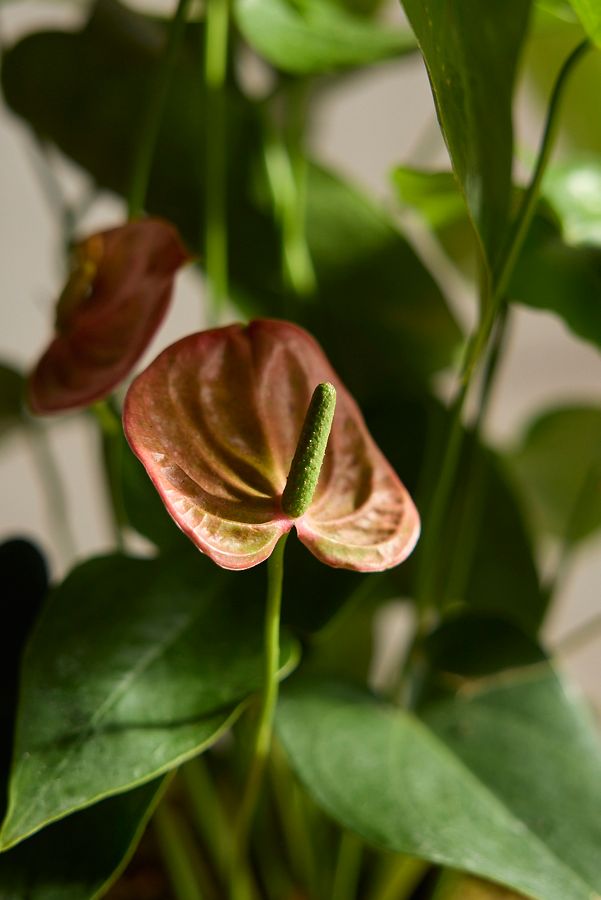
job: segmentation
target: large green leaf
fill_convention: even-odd
[[[300,5],[290,0],[237,0],[234,7],[236,21],[243,35],[259,54],[282,71],[295,74],[315,74],[345,68],[361,66],[403,54],[415,49],[415,40],[410,31],[399,28],[386,27],[349,12],[342,6],[331,0],[306,0]]]
[[[569,544],[582,539],[601,527],[601,408],[592,406],[558,408],[542,414],[529,426],[520,444],[507,458],[510,469],[517,479],[523,495],[528,502],[535,524],[541,532],[558,536]]]
[[[25,655],[7,816],[0,837],[2,846],[6,848],[53,821],[102,798],[153,779],[213,743],[237,714],[241,702],[260,686],[262,675],[262,630],[263,598],[257,595],[258,579],[226,575],[196,553],[150,560],[114,556],[93,560],[76,568],[50,599]],[[284,642],[283,666],[292,665],[293,646]]]
[[[569,0],[572,6],[590,37],[599,46],[601,46],[601,7],[598,0]]]
[[[459,696],[434,704],[420,717],[380,701],[363,690],[343,683],[297,679],[283,693],[278,715],[278,730],[293,766],[317,802],[341,823],[373,844],[486,877],[541,900],[590,900],[601,891],[601,872],[598,855],[601,827],[598,811],[601,804],[601,757],[588,720],[544,663],[523,673],[470,684]]]
[[[530,4],[527,0],[490,0],[485,4],[472,0],[459,0],[449,3],[438,0],[403,0],[403,4],[425,59],[441,125],[449,150],[452,162],[466,200],[469,211],[479,233],[489,262],[494,265],[502,248],[510,209],[511,177],[513,145],[511,112],[516,65],[527,29]]]
[[[101,896],[118,875],[136,846],[160,792],[163,779],[159,779],[120,796],[108,799],[50,826],[18,846],[0,855],[0,896],[4,900],[95,900]]]

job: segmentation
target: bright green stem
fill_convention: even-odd
[[[341,836],[331,895],[332,900],[352,900],[356,897],[363,853],[363,842],[358,836],[350,832],[344,831]]]
[[[205,184],[206,199],[205,220],[205,262],[208,285],[216,318],[218,318],[228,297],[228,271],[226,162],[227,156],[226,113],[226,86],[229,22],[229,0],[207,0],[206,12],[205,63],[206,108],[206,161]]]
[[[486,313],[468,354],[462,375],[464,382],[469,380],[483,353],[501,305],[504,301],[511,277],[520,254],[535,212],[541,185],[556,139],[559,121],[559,111],[569,78],[575,66],[591,47],[589,41],[585,40],[576,47],[563,64],[555,83],[549,103],[545,127],[535,166],[530,182],[522,199],[519,211],[509,236],[506,248],[493,279],[492,301],[488,306]]]
[[[154,826],[162,857],[169,874],[175,896],[179,900],[208,900],[201,891],[194,862],[194,849],[178,815],[167,803],[163,802],[158,806],[153,819]]]
[[[164,108],[177,58],[185,28],[186,16],[191,0],[180,0],[170,24],[165,51],[156,74],[156,78],[150,93],[150,99],[142,125],[141,133],[133,168],[133,173],[128,198],[129,219],[135,219],[143,213],[153,158]]]
[[[244,866],[247,849],[249,831],[255,811],[271,743],[274,718],[278,694],[278,673],[280,653],[280,618],[284,565],[284,551],[287,537],[286,533],[278,541],[268,561],[268,584],[264,631],[264,672],[259,714],[255,735],[253,751],[248,774],[235,826],[234,840],[235,844],[232,862],[232,898],[239,898],[247,896],[245,888],[240,883],[240,872]]]
[[[560,71],[551,96],[545,128],[534,171],[524,196],[498,269],[494,274],[490,302],[482,307],[486,310],[475,335],[468,346],[458,392],[452,406],[450,426],[438,483],[422,538],[421,557],[417,580],[417,601],[421,614],[422,627],[424,628],[426,612],[435,605],[435,593],[438,570],[436,561],[443,526],[454,485],[463,440],[462,419],[466,399],[481,358],[487,347],[492,329],[495,323],[535,211],[541,184],[553,147],[557,131],[558,114],[568,78],[575,65],[590,46],[585,40],[570,54]]]
[[[315,388],[302,428],[282,498],[282,509],[285,514],[293,518],[301,517],[310,506],[316,489],[334,416],[336,401],[336,390],[332,384],[325,382]]]
[[[186,787],[190,809],[194,823],[220,875],[226,876],[231,852],[231,838],[229,825],[206,763],[203,757],[196,757],[180,769],[180,775]]]

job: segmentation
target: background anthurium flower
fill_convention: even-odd
[[[419,534],[419,516],[407,491],[372,439],[356,404],[337,377],[317,342],[305,330],[284,321],[258,320],[245,327],[238,324],[191,335],[168,347],[131,385],[125,401],[124,426],[129,443],[146,468],[173,519],[201,550],[226,569],[246,569],[268,558],[280,536],[295,526],[300,539],[318,559],[332,566],[364,571],[380,571],[399,564],[412,551]],[[313,502],[305,514],[293,520],[281,511],[281,497],[307,409],[316,384],[329,381],[337,388],[337,404],[327,450]]]
[[[147,218],[94,234],[75,246],[72,272],[57,304],[56,313],[55,336],[30,376],[28,387],[28,402],[33,412],[40,414],[52,413],[84,407],[108,395],[129,372],[146,348],[164,317],[170,301],[175,273],[190,258],[173,226],[161,219]]]

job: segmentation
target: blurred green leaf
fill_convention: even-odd
[[[284,72],[309,75],[345,68],[357,67],[404,54],[416,48],[415,39],[409,30],[387,27],[353,14],[331,0],[304,0],[300,4],[290,0],[235,0],[234,11],[237,24],[248,43],[269,62]]]
[[[572,6],[590,37],[597,45],[601,46],[601,8],[597,0],[569,0]]]
[[[490,266],[494,266],[503,247],[510,209],[513,145],[511,111],[516,66],[527,30],[530,6],[529,0],[490,0],[484,6],[471,0],[457,0],[452,5],[438,0],[403,0],[403,5],[416,35],[427,66],[439,118],[455,171],[465,197],[469,212],[479,234]]]
[[[257,580],[225,574],[199,554],[147,560],[114,556],[96,559],[77,567],[55,593],[43,613],[25,656],[8,811],[0,838],[5,849],[51,822],[100,799],[148,781],[208,747],[224,732],[246,698],[261,685],[263,596]],[[293,646],[284,639],[282,658],[284,667],[292,664]]]
[[[460,347],[461,334],[436,283],[386,213],[358,190],[323,169],[311,167],[307,194],[307,238],[318,281],[317,302],[306,306],[301,320],[323,343],[334,365],[355,395],[361,400],[388,388],[391,383],[401,385],[408,393],[435,371],[450,364]]]
[[[529,426],[520,444],[507,458],[510,471],[514,475],[529,506],[535,524],[540,532],[557,536],[569,544],[582,540],[601,527],[601,409],[593,406],[561,408],[544,413]]]
[[[540,215],[534,220],[509,285],[508,294],[512,300],[533,308],[547,310],[559,315],[574,333],[597,346],[601,346],[601,249],[597,247],[580,246],[572,247],[563,242],[559,228],[549,219]]]
[[[258,110],[230,85],[228,142],[230,215],[228,219],[233,296],[249,315],[272,315],[294,319],[314,331],[353,389],[369,394],[393,377],[418,388],[433,372],[450,364],[462,337],[437,285],[384,211],[355,188],[316,166],[310,166],[307,190],[307,239],[320,286],[314,301],[297,302],[282,285],[279,242],[271,201],[264,189],[256,189],[263,158],[262,121]],[[115,0],[103,0],[83,32],[35,34],[27,37],[5,53],[2,78],[6,96],[13,109],[93,175],[100,185],[123,193],[127,186],[136,129],[131,125],[139,117],[160,52],[163,30],[157,22],[123,9]],[[203,102],[198,75],[197,43],[199,36],[195,25],[175,73],[160,134],[148,197],[149,211],[174,220],[192,247],[198,246],[203,187]]]
[[[456,178],[452,172],[421,170],[404,166],[397,166],[392,173],[392,180],[401,204],[414,208],[431,228],[436,231],[460,220],[465,220],[465,207]]]
[[[361,689],[340,682],[294,679],[284,689],[277,717],[278,731],[293,767],[316,801],[339,822],[375,845],[483,876],[542,900],[589,900],[601,887],[598,853],[601,829],[598,811],[601,801],[601,768],[599,747],[589,721],[545,663],[516,676],[477,682],[456,697],[431,705],[420,717],[385,703]]]
[[[5,900],[94,900],[103,894],[124,867],[137,844],[161,791],[162,778],[118,797],[110,798],[45,829],[10,851],[0,854],[0,896]]]
[[[551,166],[545,174],[543,185],[543,195],[559,218],[563,237],[568,244],[584,244],[601,245],[601,162],[597,157]]]

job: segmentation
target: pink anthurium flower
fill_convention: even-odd
[[[226,569],[247,569],[268,558],[279,538],[294,526],[300,539],[319,560],[332,566],[362,571],[381,571],[401,563],[413,549],[419,534],[419,516],[408,492],[371,438],[357,405],[341,383],[316,341],[302,328],[284,321],[256,320],[246,327],[237,324],[188,336],[168,348],[132,383],[125,401],[124,425],[129,444],[146,468],[173,519],[200,549]],[[297,519],[283,513],[281,499],[307,408],[317,383],[333,383],[337,394],[335,415],[317,488],[309,509]]]
[[[168,308],[176,272],[190,258],[173,226],[161,219],[147,218],[94,234],[81,242],[75,248],[73,269],[56,307],[55,336],[28,379],[28,399],[31,410],[38,414],[55,413],[84,407],[107,396],[129,373],[152,339]]]

